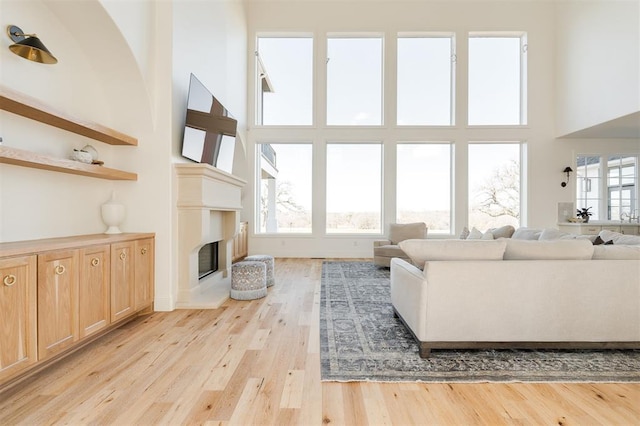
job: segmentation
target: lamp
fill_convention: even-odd
[[[13,25],[7,26],[7,33],[14,43],[8,47],[15,54],[29,60],[46,64],[56,64],[58,61],[44,45],[35,34],[26,34],[18,27]]]
[[[567,175],[566,182],[563,181],[561,184],[562,187],[566,187],[570,177],[570,173],[573,172],[572,168],[568,166],[562,171]]]

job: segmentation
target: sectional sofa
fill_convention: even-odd
[[[588,239],[523,240],[510,238],[495,240],[405,240],[400,245],[411,261],[395,258],[391,262],[391,299],[396,313],[419,341],[421,357],[427,357],[432,349],[451,348],[640,348],[640,245],[623,244],[595,245]]]

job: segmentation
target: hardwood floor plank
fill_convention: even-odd
[[[319,330],[322,259],[276,259],[276,286],[269,288],[267,298],[250,301],[228,301],[219,309],[158,312],[135,320],[90,344],[72,355],[0,394],[0,425],[181,425],[334,425],[423,424],[446,425],[528,425],[537,424],[582,425],[587,424],[640,425],[640,383],[342,383],[321,381]]]

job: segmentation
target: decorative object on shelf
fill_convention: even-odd
[[[98,160],[98,152],[93,146],[89,145],[85,145],[81,150],[90,154],[92,159],[92,161]]]
[[[72,154],[70,158],[73,160],[88,164],[92,164],[92,158],[91,154],[83,150],[81,150],[73,149],[73,150]]]
[[[570,177],[570,173],[573,172],[572,168],[568,166],[563,170],[563,173],[566,173],[566,181],[563,181],[561,184],[562,187],[566,187],[569,181]]]
[[[585,220],[580,217],[573,217],[568,219],[568,222],[573,223],[583,223],[584,221]]]
[[[35,34],[26,34],[18,27],[14,25],[7,26],[8,35],[14,43],[8,47],[15,54],[31,61],[47,64],[56,64],[58,61],[44,45]]]
[[[588,223],[589,221],[590,216],[592,216],[592,213],[588,210],[592,207],[587,207],[585,208],[577,209],[577,216],[582,219],[583,223]]]
[[[124,221],[125,215],[125,207],[116,201],[115,191],[112,192],[110,200],[101,206],[101,212],[102,220],[108,227],[104,234],[118,234],[123,232],[119,229],[119,225]]]

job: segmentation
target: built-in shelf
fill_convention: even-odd
[[[61,159],[11,147],[0,146],[0,163],[9,164],[33,168],[47,170],[111,180],[137,180],[137,174],[109,168],[103,166],[88,164],[73,160]]]
[[[112,145],[127,145],[136,146],[138,143],[137,139],[133,137],[93,122],[78,119],[56,109],[44,104],[38,100],[17,92],[11,90],[0,85],[0,109],[28,118],[77,134]]]

